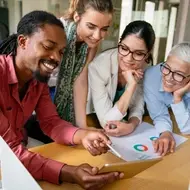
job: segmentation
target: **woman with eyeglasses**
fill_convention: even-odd
[[[153,67],[148,69],[145,73],[144,84],[144,92],[145,100],[149,113],[160,136],[157,140],[153,142],[154,148],[156,152],[163,156],[168,152],[174,152],[175,146],[175,141],[172,134],[172,123],[168,109],[170,107],[174,115],[179,128],[180,132],[184,134],[190,134],[190,45],[189,41],[184,43],[181,43],[173,47],[168,56],[166,62],[157,65]]]
[[[108,135],[115,136],[121,136],[126,135],[134,131],[135,129],[141,121],[144,110],[144,104],[142,84],[143,72],[145,67],[152,59],[151,53],[155,39],[155,34],[151,25],[144,21],[135,21],[127,25],[121,37],[117,48],[108,50],[102,53],[93,60],[89,66],[89,90],[87,106],[87,114],[95,112],[101,125],[105,130]]]

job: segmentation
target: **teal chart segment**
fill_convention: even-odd
[[[159,138],[155,136],[149,138],[151,139],[149,140],[154,141],[158,139]]]
[[[142,144],[136,144],[135,146],[134,144],[134,149],[137,151],[143,152],[148,151],[148,147]]]

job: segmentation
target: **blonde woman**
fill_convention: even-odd
[[[112,20],[113,6],[111,0],[70,0],[70,7],[67,14],[61,18],[61,20],[65,28],[66,33],[67,37],[67,46],[65,50],[57,81],[57,87],[54,101],[58,112],[61,118],[73,123],[77,126],[83,128],[87,127],[86,120],[86,108],[87,94],[88,88],[87,69],[88,63],[92,61],[96,53],[99,43],[103,40],[107,33]]]

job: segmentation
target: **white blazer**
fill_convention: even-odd
[[[104,127],[107,121],[114,120],[122,120],[127,113],[127,109],[124,115],[118,110],[116,103],[114,106],[113,103],[117,89],[118,79],[118,67],[117,48],[113,48],[115,49],[108,50],[104,52],[99,55],[89,64],[88,73],[88,81],[89,85],[87,103],[87,114],[95,112],[96,113],[102,127]],[[142,116],[144,112],[144,104],[143,91],[142,80],[137,86],[130,103],[129,108],[129,118],[136,117],[142,120]],[[127,84],[126,86],[125,88],[127,88]]]

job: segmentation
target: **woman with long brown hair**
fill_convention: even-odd
[[[87,73],[87,67],[89,62],[94,58],[99,44],[103,40],[107,33],[112,20],[113,6],[111,0],[70,0],[70,7],[67,12],[61,20],[65,28],[66,33],[67,37],[67,46],[65,50],[62,62],[58,76],[56,84],[56,91],[54,101],[58,112],[61,118],[73,123],[74,124],[79,127],[87,127],[86,120],[86,106],[88,86]]]

